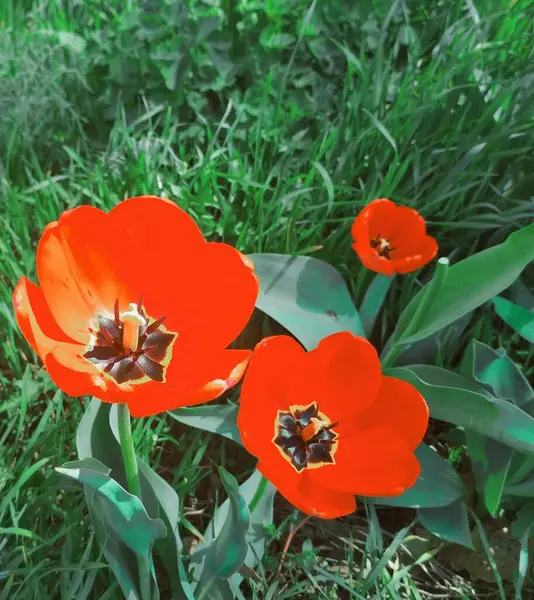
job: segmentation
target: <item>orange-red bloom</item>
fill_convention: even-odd
[[[324,518],[334,518],[354,512],[356,506],[354,496],[396,496],[414,484],[420,474],[420,466],[413,452],[422,440],[428,424],[429,412],[424,399],[410,383],[382,375],[379,359],[373,346],[364,339],[342,331],[323,339],[315,349],[307,353],[295,340],[286,336],[276,336],[265,339],[256,346],[243,385],[237,424],[245,447],[259,459],[258,470],[275,485],[283,496],[303,512]]]
[[[390,276],[396,273],[408,273],[423,267],[437,255],[438,245],[434,238],[426,234],[426,226],[423,218],[416,210],[402,206],[398,206],[389,199],[376,199],[369,203],[357,216],[352,226],[351,232],[354,240],[353,247],[364,265],[370,270]]]
[[[258,282],[251,262],[230,245],[206,242],[193,220],[173,202],[151,196],[141,196],[124,201],[107,213],[94,207],[82,206],[65,212],[45,228],[37,249],[37,272],[40,288],[22,276],[14,291],[13,300],[17,321],[26,339],[38,354],[56,385],[70,396],[93,395],[106,402],[127,403],[132,414],[138,417],[212,400],[239,381],[249,360],[250,351],[226,349],[244,327],[253,310],[258,293]]]

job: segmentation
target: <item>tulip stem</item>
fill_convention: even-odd
[[[265,492],[267,486],[268,480],[262,475],[261,479],[259,483],[256,491],[249,505],[249,512],[252,514],[262,498]]]
[[[389,351],[381,362],[383,371],[393,365],[403,350],[404,341],[414,334],[420,326],[422,321],[438,294],[446,278],[449,260],[444,257],[439,259],[434,276],[427,286],[423,290],[422,298],[404,332],[402,332],[398,340],[393,343]]]
[[[122,403],[118,405],[118,420],[119,436],[121,449],[127,481],[128,491],[132,494],[137,496],[142,502],[140,482],[131,426],[130,413],[126,403]],[[141,597],[142,600],[151,600],[150,569],[150,565],[148,556],[137,555],[138,566]]]

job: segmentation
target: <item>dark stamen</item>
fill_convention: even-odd
[[[154,321],[147,327],[140,328],[139,342],[137,351],[133,352],[129,349],[124,347],[124,327],[120,317],[118,299],[114,305],[114,320],[101,315],[97,315],[98,328],[89,328],[89,332],[94,336],[93,345],[88,347],[83,357],[101,368],[103,372],[108,374],[119,384],[147,378],[153,381],[165,382],[165,373],[168,357],[169,349],[176,338],[178,334],[158,329],[167,317],[164,316]],[[146,318],[141,312],[143,304],[142,296],[138,306],[139,313]]]
[[[273,441],[290,460],[293,467],[299,472],[311,464],[316,465],[333,463],[334,446],[337,439],[337,433],[331,430],[340,423],[326,424],[320,416],[317,403],[312,403],[305,408],[280,412],[275,427],[276,436]],[[312,436],[306,439],[302,435],[305,428],[310,425],[312,419],[320,420],[320,427]]]
[[[147,328],[146,332],[145,332],[147,336],[151,334],[154,331],[166,320],[166,316],[163,316],[158,319],[150,324]]]
[[[120,320],[119,303],[118,299],[116,299],[114,307],[114,316],[117,326],[120,326],[121,322]]]

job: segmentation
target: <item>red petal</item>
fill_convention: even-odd
[[[368,408],[377,398],[381,383],[381,371],[380,362],[375,348],[363,338],[356,336],[349,332],[342,332],[331,335],[322,340],[316,348],[307,354],[300,366],[289,380],[287,392],[289,401],[293,404],[306,405],[313,401],[317,402],[321,411],[333,422],[346,419]]]
[[[257,278],[242,254],[230,246],[220,243],[206,243],[201,246],[193,247],[183,247],[178,255],[181,259],[161,259],[157,267],[151,270],[150,279],[150,288],[145,295],[147,310],[156,310],[167,316],[165,326],[181,335],[176,343],[189,349],[194,346],[201,347],[225,348],[241,333],[253,312],[258,293],[258,285]],[[158,309],[149,309],[156,305]]]
[[[356,508],[356,502],[353,494],[346,494],[332,491],[317,485],[310,480],[306,471],[299,474],[280,456],[280,460],[264,460],[260,461],[257,468],[278,490],[285,498],[299,510],[307,514],[327,519],[337,518],[352,513]]]
[[[438,245],[435,239],[429,236],[425,236],[424,240],[419,243],[418,247],[414,250],[412,255],[399,259],[395,259],[391,261],[392,267],[396,273],[407,273],[412,272],[426,265],[437,255],[438,249]]]
[[[41,289],[23,276],[19,281],[13,293],[13,304],[17,322],[24,336],[28,342],[43,361],[57,344],[65,342],[73,342],[58,326],[46,302]]]
[[[176,374],[165,384],[150,382],[127,386],[118,386],[116,391],[113,395],[113,399],[117,401],[121,400],[127,402],[132,415],[136,417],[143,417],[186,406],[196,405],[213,400],[238,383],[243,375],[249,360],[251,352],[247,350],[224,350],[217,353],[205,355],[202,360],[192,361],[189,365],[189,370],[184,369],[183,376],[175,378]]]
[[[357,424],[358,429],[367,429],[375,427],[388,427],[407,443],[410,449],[415,449],[421,442],[427,429],[429,420],[429,410],[424,398],[413,385],[402,380],[387,376],[383,376],[381,389],[377,400],[362,414],[358,416]]]
[[[287,410],[293,399],[286,396],[286,384],[293,371],[306,357],[305,351],[294,339],[287,336],[273,336],[263,340],[255,347],[242,387],[238,417],[237,422],[243,442],[247,450],[259,458],[263,457],[264,452],[270,453],[277,450],[272,443],[274,435],[278,409]]]
[[[193,219],[183,210],[170,200],[148,195],[127,199],[115,206],[109,213],[110,220],[117,227],[123,228],[128,234],[131,239],[136,240],[143,250],[156,256],[161,260],[176,261],[182,248],[203,245],[204,239],[200,230]]]
[[[132,238],[140,240],[142,245],[141,264],[146,271],[147,285],[143,293],[147,310],[154,318],[166,315],[166,328],[181,334],[177,344],[189,348],[193,345],[225,348],[239,335],[251,316],[257,298],[259,287],[251,262],[234,248],[223,243],[206,243],[194,221],[174,203],[151,196],[128,199],[110,211],[110,217],[126,228]]]
[[[391,260],[377,254],[376,250],[372,249],[369,244],[357,243],[355,242],[352,246],[356,252],[362,263],[366,268],[377,273],[383,274],[387,276],[392,276],[395,272],[394,261]]]
[[[340,435],[338,448],[334,456],[335,464],[309,470],[309,478],[317,484],[336,491],[364,496],[379,496],[398,495],[415,483],[420,471],[420,466],[411,449],[404,440],[387,427],[376,427],[366,430],[359,430],[352,436],[345,436],[342,424],[336,428]]]
[[[45,298],[60,327],[72,338],[83,343],[88,342],[90,321],[97,311],[112,314],[115,300],[119,300],[121,310],[126,310],[129,302],[137,301],[141,292],[140,286],[143,270],[136,260],[136,247],[121,229],[101,210],[88,206],[82,206],[63,213],[58,222],[53,222],[45,228],[37,249],[37,272]]]

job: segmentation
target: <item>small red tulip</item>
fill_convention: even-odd
[[[397,205],[389,199],[376,199],[369,203],[356,217],[351,230],[354,241],[353,247],[364,265],[370,270],[390,276],[396,273],[407,273],[417,270],[431,261],[436,255],[438,251],[438,244],[434,238],[426,234],[426,224],[422,216],[414,209]]]

